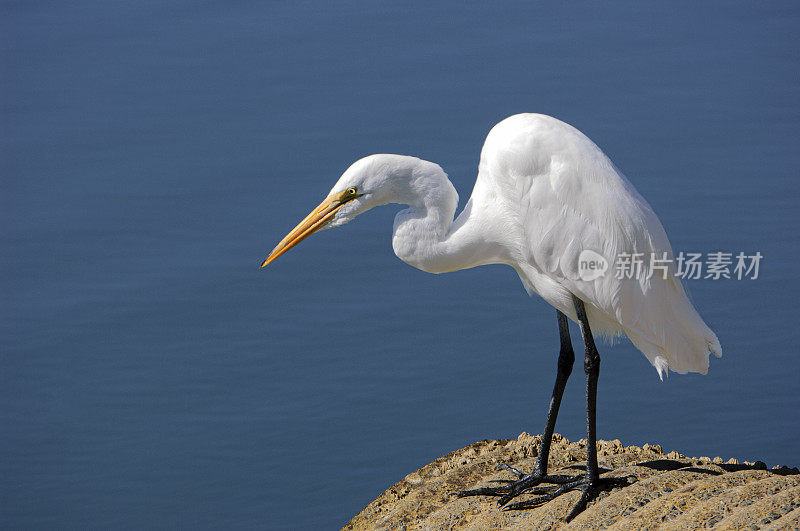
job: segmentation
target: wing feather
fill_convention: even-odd
[[[498,124],[488,136],[482,152],[477,189],[493,189],[509,215],[514,217],[515,232],[506,236],[517,251],[514,264],[526,286],[575,320],[570,294],[575,294],[587,304],[590,324],[594,331],[612,335],[625,333],[658,370],[661,375],[669,368],[677,372],[707,372],[709,351],[720,357],[721,349],[716,336],[703,321],[688,299],[672,265],[666,278],[658,270],[650,277],[651,257],[665,257],[673,264],[673,252],[665,231],[649,204],[597,146],[578,130],[551,117],[529,114],[514,116]],[[587,248],[608,259],[609,270],[597,279],[583,280],[578,269],[579,257]],[[618,278],[613,268],[616,257],[642,252],[643,266],[637,278]]]

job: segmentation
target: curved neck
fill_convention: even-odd
[[[423,172],[411,172],[416,175],[404,188],[403,198],[396,201],[410,207],[398,213],[394,220],[393,248],[396,255],[405,262],[414,267],[430,273],[443,273],[501,261],[497,254],[497,247],[493,242],[487,241],[480,228],[483,224],[479,222],[471,199],[456,221],[453,219],[458,201],[458,195],[453,185],[438,165],[425,163],[431,165]]]

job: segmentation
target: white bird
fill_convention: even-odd
[[[596,390],[600,360],[592,334],[626,335],[660,373],[708,372],[710,352],[720,358],[721,344],[688,299],[675,270],[671,245],[661,224],[651,207],[604,153],[579,130],[550,116],[518,113],[493,126],[482,149],[476,183],[466,207],[454,221],[459,195],[439,165],[410,156],[378,154],[358,160],[344,172],[325,200],[277,245],[260,267],[264,267],[317,230],[341,226],[374,207],[391,203],[409,205],[394,218],[393,252],[407,264],[427,272],[442,273],[489,264],[503,264],[514,267],[528,292],[537,294],[556,308],[561,341],[557,375],[536,467],[527,475],[507,466],[520,479],[508,485],[458,492],[459,496],[496,495],[504,509],[521,509],[542,504],[569,490],[581,490],[582,496],[565,520],[572,520],[600,490],[620,484],[620,478],[600,478],[596,452]],[[567,318],[580,324],[585,347],[585,369],[587,384],[587,472],[576,478],[547,474],[549,448],[562,395],[574,361]],[[619,259],[642,264],[620,276],[607,265]],[[544,496],[512,504],[508,501],[542,483],[554,485],[535,489]],[[596,260],[597,270],[587,272],[580,262],[588,256]]]

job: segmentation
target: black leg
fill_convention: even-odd
[[[585,346],[584,368],[586,376],[587,422],[587,458],[586,471],[583,476],[572,477],[560,475],[547,475],[547,467],[552,436],[563,392],[574,362],[574,352],[571,345],[567,317],[558,311],[559,328],[561,337],[561,351],[559,356],[557,377],[553,392],[542,442],[536,465],[532,473],[528,475],[506,465],[500,466],[514,472],[520,479],[508,485],[497,487],[488,487],[458,492],[459,497],[477,495],[496,495],[501,496],[497,503],[505,510],[520,510],[538,506],[572,490],[581,490],[581,496],[564,521],[569,522],[585,509],[589,501],[593,499],[603,490],[628,484],[627,477],[600,478],[597,457],[596,428],[596,401],[600,362],[600,357],[595,344],[583,301],[572,295]],[[506,505],[511,499],[525,492],[542,495],[532,499]],[[541,483],[551,483],[557,485],[537,487]]]
[[[601,360],[595,344],[583,303],[579,298],[573,297],[581,328],[585,347],[585,354],[584,367],[586,378],[587,422],[587,468],[586,475],[587,479],[597,480],[599,476],[596,445],[596,405],[597,387]]]
[[[596,428],[596,401],[600,362],[600,357],[595,344],[583,302],[573,295],[573,300],[581,330],[585,347],[584,369],[586,376],[587,421],[587,458],[586,471],[584,477],[562,483],[560,487],[540,497],[506,506],[505,510],[523,509],[540,505],[555,498],[564,493],[573,490],[581,490],[581,496],[565,519],[568,523],[585,509],[589,501],[595,498],[603,490],[628,484],[628,478],[600,478],[597,457]]]
[[[586,488],[582,490],[582,495],[566,519],[567,523],[585,509],[590,498],[596,496],[595,490],[600,487],[599,470],[597,459],[596,424],[596,405],[597,387],[601,360],[595,344],[586,313],[584,303],[578,298],[573,295],[573,300],[580,325],[585,348],[584,368],[586,376],[587,424],[587,460],[585,480]]]
[[[564,391],[567,381],[571,373],[575,358],[569,331],[568,318],[562,312],[557,311],[560,339],[561,343],[557,369],[557,375],[551,398],[544,432],[535,467],[531,474],[526,475],[517,469],[507,465],[499,465],[499,468],[507,469],[518,476],[519,480],[508,485],[497,487],[488,487],[464,491],[456,493],[459,497],[478,495],[500,495],[499,505],[504,505],[513,498],[543,482],[550,483],[562,483],[574,479],[568,476],[547,476],[549,454],[556,421]]]
[[[561,311],[557,312],[561,345],[558,361],[556,382],[552,394],[542,441],[537,459],[536,469],[543,474],[547,473],[549,454],[556,421],[564,391],[567,381],[571,373],[575,358],[569,331],[568,318]]]

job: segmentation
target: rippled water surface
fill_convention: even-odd
[[[17,528],[335,528],[402,476],[443,454],[474,441],[540,431],[554,376],[558,339],[554,310],[526,294],[512,269],[494,266],[434,277],[408,267],[393,256],[389,239],[395,207],[378,208],[344,228],[313,237],[263,271],[256,268],[271,246],[319,201],[351,161],[373,152],[413,154],[442,164],[465,202],[472,188],[481,142],[492,125],[507,115],[529,110],[555,115],[584,131],[610,155],[657,211],[677,251],[763,253],[758,280],[689,281],[693,300],[722,341],[726,357],[712,362],[710,375],[672,375],[664,382],[628,341],[602,349],[598,435],[632,444],[655,442],[686,453],[800,466],[797,307],[800,54],[797,3],[779,2],[644,7],[641,3],[573,3],[541,11],[520,3],[432,6],[422,3],[86,2],[72,4],[11,2],[2,5],[0,284],[3,293],[0,357],[0,524]],[[571,439],[584,436],[582,371],[569,384],[557,430]]]

